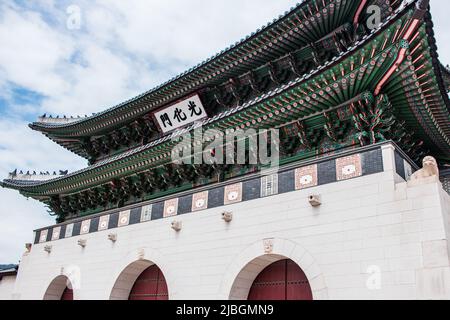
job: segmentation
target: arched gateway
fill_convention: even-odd
[[[67,287],[66,287],[61,297],[61,300],[65,301],[69,301],[73,300],[73,289],[71,289]]]
[[[143,271],[136,280],[132,288],[128,300],[168,300],[168,290],[166,281],[164,276],[160,269],[156,265],[152,265]]]
[[[43,300],[74,300],[74,296],[72,286],[70,280],[65,275],[60,275],[53,280],[50,284],[45,293]]]
[[[168,286],[164,275],[160,268],[155,264],[147,260],[140,260],[129,264],[120,274],[115,283],[110,296],[110,300],[168,300]]]
[[[309,282],[305,274],[297,264],[291,260],[287,259],[284,259],[271,264],[261,271],[254,281],[249,291],[248,300],[313,300],[312,291]]]
[[[262,300],[266,299],[273,300],[319,300],[328,299],[328,290],[320,267],[313,256],[301,245],[291,240],[279,238],[267,238],[255,242],[243,250],[234,258],[232,263],[228,266],[223,278],[220,290],[220,295],[223,299],[238,300]]]

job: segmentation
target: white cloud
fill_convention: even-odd
[[[68,39],[51,29],[42,19],[39,14],[28,11],[18,13],[11,8],[4,5],[0,21],[0,43],[2,43],[2,50],[0,50],[0,65],[4,75],[8,81],[33,90],[46,95],[67,90],[67,84],[62,77],[57,74],[57,69],[62,62],[62,58],[68,56],[73,49],[73,45]]]
[[[27,200],[19,197],[18,193],[11,190],[0,190],[0,202],[2,206],[0,210],[0,217],[2,220],[2,232],[0,236],[0,264],[7,263],[17,263],[25,249],[25,243],[33,243],[33,230],[42,227],[54,224],[54,219],[47,214],[43,204],[41,204],[33,200]]]
[[[448,18],[449,2],[444,0],[436,0],[431,2],[431,10],[434,26],[434,30],[441,62],[445,65],[450,64],[450,22]]]
[[[32,169],[38,171],[45,171],[49,170],[49,161],[54,170],[59,169],[70,169],[71,171],[86,164],[85,160],[60,147],[42,135],[29,129],[26,122],[9,118],[10,119],[0,119],[0,172],[4,177],[8,171],[15,168]]]
[[[16,168],[26,170],[46,171],[51,169],[56,171],[69,169],[71,171],[82,168],[86,164],[84,160],[59,147],[44,136],[30,130],[24,120],[10,119],[0,119],[0,177],[6,177],[8,173]],[[32,230],[49,225],[54,224],[54,219],[47,214],[44,205],[34,200],[28,200],[20,195],[15,191],[0,188],[0,218],[2,230],[0,234],[0,263],[17,262],[24,249],[24,244],[32,241]]]

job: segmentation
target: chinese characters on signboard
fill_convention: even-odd
[[[198,95],[195,95],[166,108],[154,113],[154,117],[155,117],[162,132],[166,133],[187,125],[199,120],[206,118],[207,116],[206,112],[202,104]]]

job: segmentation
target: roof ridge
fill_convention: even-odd
[[[29,170],[27,170],[24,174],[23,170],[18,171],[18,169],[15,169],[15,170],[9,173],[8,176],[8,180],[31,181],[43,181],[55,178],[56,177],[60,177],[68,175],[68,170],[58,170],[58,174],[57,171],[53,171],[53,173],[52,173],[48,171],[39,171],[39,173],[34,170],[33,171]]]

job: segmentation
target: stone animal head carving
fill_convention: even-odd
[[[427,169],[427,170],[435,175],[439,175],[439,171],[436,159],[435,158],[431,156],[428,156],[423,159],[423,169]]]
[[[439,171],[436,159],[434,157],[430,156],[426,156],[423,160],[423,168],[419,170],[412,175],[410,180],[421,180],[430,177],[435,176],[439,176]]]
[[[171,224],[172,229],[176,231],[177,232],[181,231],[182,227],[182,222],[180,221],[173,221]]]
[[[274,240],[272,239],[265,239],[263,240],[263,244],[264,252],[267,254],[271,254],[273,252]]]
[[[222,214],[222,218],[225,222],[229,222],[228,223],[232,221],[233,217],[233,214],[230,212],[223,212]]]

